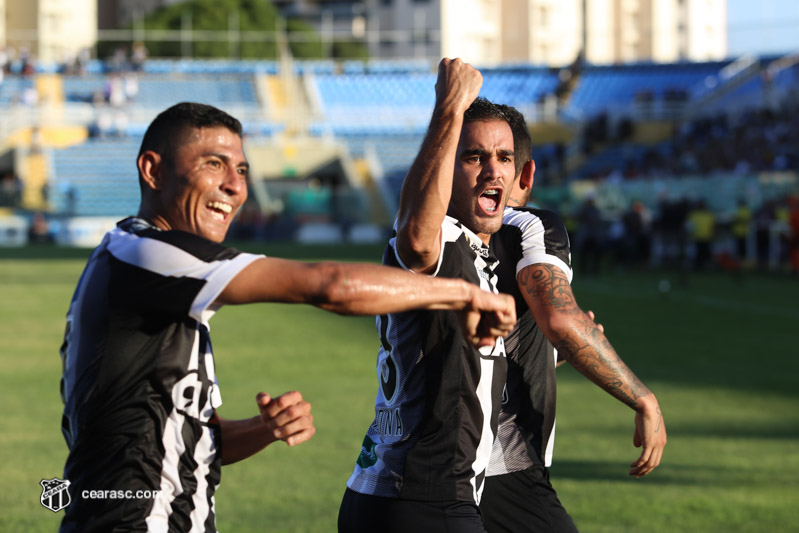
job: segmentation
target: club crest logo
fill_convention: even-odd
[[[68,506],[71,502],[70,495],[68,489],[70,482],[67,480],[62,480],[55,478],[48,480],[44,479],[39,482],[42,487],[42,493],[40,499],[42,506],[54,512],[58,512]]]

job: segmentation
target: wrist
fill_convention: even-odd
[[[644,414],[655,414],[659,412],[659,404],[656,397],[653,393],[649,392],[649,393],[636,399],[636,403],[633,409],[637,412]]]
[[[445,99],[437,103],[433,112],[433,116],[431,122],[435,121],[441,124],[445,124],[448,128],[453,126],[453,123],[462,124],[465,112],[468,108],[468,104],[465,108],[460,102],[452,99],[445,98]]]

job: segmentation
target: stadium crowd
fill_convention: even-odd
[[[688,120],[675,124],[671,139],[653,146],[643,147],[623,159],[618,166],[602,168],[588,176],[593,179],[636,179],[663,176],[692,176],[722,173],[748,174],[753,172],[799,170],[799,158],[795,150],[795,139],[799,138],[799,105],[788,105],[775,110],[765,108],[749,110],[736,115],[724,113]],[[602,115],[590,122],[584,131],[583,150],[587,156],[607,147],[621,147],[630,140],[635,124],[625,118],[614,129],[609,126],[606,116]]]
[[[653,210],[640,201],[633,201],[622,213],[615,215],[604,213],[597,207],[595,199],[590,195],[575,208],[564,213],[575,253],[577,269],[583,274],[599,274],[604,271],[626,267],[683,269],[688,270],[730,270],[789,271],[799,276],[799,196],[794,194],[766,201],[754,210],[742,198],[733,212],[717,213],[709,209],[705,200],[684,198],[670,199],[664,196]]]

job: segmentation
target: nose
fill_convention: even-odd
[[[246,172],[242,173],[240,169],[236,168],[231,168],[226,174],[221,186],[226,193],[232,196],[244,196],[246,199],[247,191],[247,176]]]
[[[502,167],[497,157],[491,157],[486,160],[483,166],[482,173],[482,177],[487,181],[495,181],[501,179],[502,173]]]

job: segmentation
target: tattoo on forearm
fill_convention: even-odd
[[[619,400],[632,407],[636,406],[637,399],[650,393],[649,389],[642,383],[619,357],[610,343],[594,322],[578,306],[567,278],[561,269],[548,264],[537,264],[522,270],[519,279],[520,287],[527,297],[532,306],[542,306],[549,313],[564,313],[571,319],[568,327],[552,332],[550,340],[558,351],[568,361],[579,371]]]

